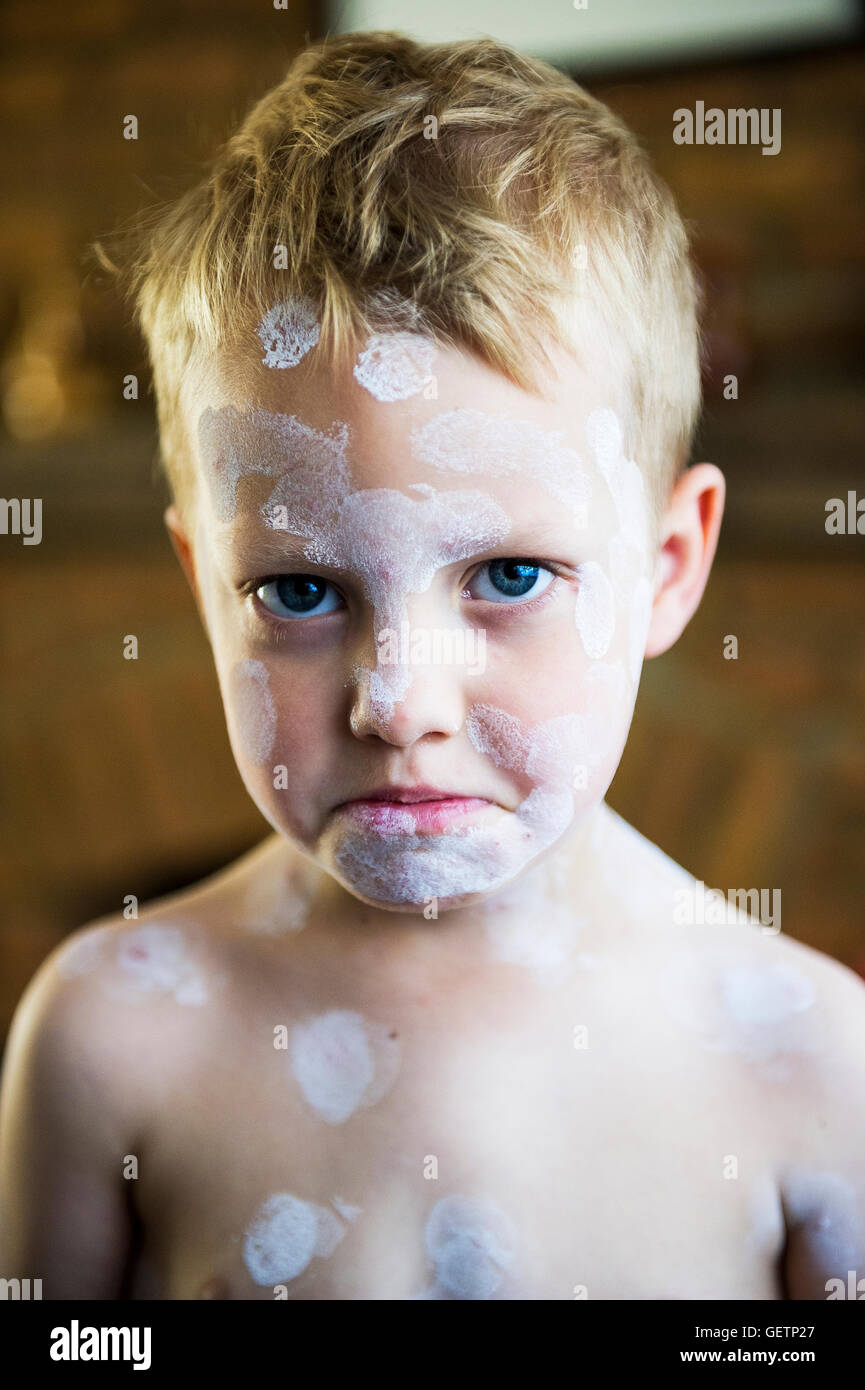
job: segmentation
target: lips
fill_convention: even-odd
[[[342,803],[339,806],[353,805],[363,802],[385,802],[405,805],[425,803],[432,801],[445,801],[467,799],[468,794],[452,790],[443,790],[427,785],[418,785],[410,786],[394,784],[388,784],[365,793],[361,796]]]
[[[474,797],[446,797],[438,795],[425,800],[401,801],[378,798],[364,798],[345,803],[336,809],[337,814],[345,817],[366,830],[385,835],[428,834],[446,830],[460,820],[492,809],[494,804],[485,799]]]

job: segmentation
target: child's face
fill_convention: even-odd
[[[268,821],[357,897],[379,907],[419,911],[434,898],[443,910],[500,888],[587,818],[606,793],[626,741],[650,619],[654,569],[647,498],[637,466],[624,458],[611,394],[564,353],[554,357],[560,373],[542,401],[463,352],[389,339],[353,373],[315,364],[315,351],[290,368],[256,365],[248,391],[231,394],[222,375],[197,399],[193,430],[199,441],[200,488],[191,541],[196,583],[214,654],[234,756],[248,791]],[[436,809],[348,803],[395,784],[475,800]]]

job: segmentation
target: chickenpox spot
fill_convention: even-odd
[[[290,1193],[276,1193],[263,1203],[245,1235],[243,1250],[244,1262],[253,1281],[262,1287],[296,1279],[307,1267],[315,1256],[323,1258],[333,1253],[345,1234],[345,1228],[337,1217],[327,1208],[301,1199]]]
[[[277,304],[267,312],[257,330],[258,335],[265,349],[263,364],[271,368],[284,369],[297,365],[319,340],[320,324],[316,305],[306,297],[294,297]]]
[[[276,709],[269,687],[268,668],[260,661],[248,657],[236,665],[231,672],[228,707],[233,715],[237,738],[242,752],[249,761],[257,765],[267,762],[272,753],[276,730]]]
[[[319,489],[337,486],[343,478],[347,487],[348,469],[346,458],[348,427],[342,422],[334,422],[328,435],[304,424],[297,416],[269,412],[263,409],[241,410],[231,405],[203,411],[199,421],[198,438],[203,471],[216,518],[220,523],[230,522],[236,515],[238,482],[243,478],[254,475],[277,477],[298,471],[306,481],[308,493],[316,483]],[[278,499],[291,510],[291,489],[286,485],[286,497]],[[293,530],[290,516],[282,527]],[[317,500],[313,493],[311,503],[314,512]]]
[[[436,350],[434,342],[424,335],[407,332],[374,334],[370,337],[354,368],[354,375],[359,384],[381,402],[390,402],[407,398],[417,393],[429,379]]]
[[[623,432],[618,417],[611,408],[603,408],[591,412],[586,423],[586,435],[597,465],[606,482],[614,502],[624,542],[644,555],[647,545],[647,509],[642,474],[636,462],[625,458]]]
[[[787,1081],[795,1079],[794,1057],[818,1051],[823,1046],[817,1014],[817,993],[812,980],[786,961],[753,961],[739,949],[707,946],[698,955],[692,951],[677,953],[671,963],[664,986],[671,1015],[691,1030],[705,1050],[723,1054],[741,1054],[770,1080]]]
[[[384,1096],[394,1084],[400,1068],[400,1045],[387,1028],[364,1018],[360,1013],[347,1010],[332,1010],[294,1027],[291,1039],[291,1063],[293,1073],[307,1102],[328,1124],[344,1124],[359,1108],[372,1106]]]
[[[428,1296],[461,1300],[489,1300],[502,1291],[514,1262],[517,1242],[516,1231],[509,1217],[489,1200],[452,1194],[438,1201],[433,1208],[425,1227],[425,1249],[435,1271],[435,1286]]]
[[[461,473],[484,473],[494,476],[530,477],[570,510],[579,529],[587,525],[587,510],[591,497],[591,481],[579,455],[564,443],[561,432],[547,432],[532,422],[490,415],[474,409],[462,408],[439,414],[413,430],[410,437],[414,456],[421,462],[440,470]]]
[[[615,629],[616,619],[615,599],[612,586],[603,568],[596,561],[588,561],[579,567],[579,585],[575,608],[575,623],[586,655],[595,661],[605,656],[610,646]]]
[[[112,997],[132,1002],[149,997],[170,996],[179,1004],[198,1006],[208,1000],[208,986],[205,975],[190,948],[185,929],[162,922],[125,927],[119,932],[107,928],[74,943],[58,962],[58,969],[66,978],[100,971],[99,982],[103,992]],[[223,977],[210,972],[209,984],[221,983]]]

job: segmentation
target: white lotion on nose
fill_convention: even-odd
[[[282,526],[309,540],[304,552],[310,563],[344,569],[358,576],[374,612],[374,630],[377,635],[386,629],[399,633],[407,615],[406,606],[409,595],[425,593],[438,570],[489,548],[506,537],[511,525],[506,513],[486,494],[473,490],[438,492],[428,484],[409,485],[414,497],[392,489],[351,490],[345,468],[331,470],[326,459],[313,459],[310,467],[302,457],[295,468],[276,485],[262,512],[269,526]],[[377,660],[376,670],[370,672],[368,696],[378,719],[391,719],[396,701],[404,697],[413,676],[406,662],[382,664]]]
[[[330,1125],[343,1124],[358,1108],[372,1106],[387,1093],[395,1082],[400,1066],[400,1045],[385,1026],[366,1021],[357,1011],[332,1010],[294,1027],[291,1040],[291,1062],[293,1073],[309,1105]]]
[[[320,339],[320,324],[316,305],[306,297],[294,297],[277,304],[267,312],[257,330],[258,335],[265,349],[265,355],[261,362],[268,367],[282,369],[297,365]]]
[[[233,715],[237,737],[243,754],[255,765],[266,764],[272,753],[276,731],[276,708],[270,691],[267,667],[259,660],[247,658],[238,663],[231,671],[228,707]]]
[[[314,1256],[326,1257],[333,1253],[345,1234],[345,1229],[331,1210],[311,1202],[304,1201],[290,1193],[277,1193],[268,1198],[262,1205],[245,1235],[243,1250],[244,1262],[253,1281],[261,1287],[289,1281],[302,1274]]]
[[[376,333],[369,338],[354,368],[354,376],[359,383],[380,402],[391,402],[412,396],[421,389],[430,376],[436,349],[434,341],[425,335],[409,332]]]

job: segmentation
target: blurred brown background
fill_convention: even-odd
[[[83,264],[85,246],[143,205],[183,190],[252,102],[278,80],[305,37],[324,33],[326,17],[316,4],[290,3],[284,12],[238,0],[69,0],[59,9],[9,0],[0,12],[0,102],[10,136],[2,154],[0,322],[0,472],[3,496],[43,498],[43,541],[37,547],[0,534],[3,801],[0,843],[0,1038],[29,977],[62,934],[96,916],[119,910],[127,893],[146,900],[215,870],[269,833],[233,766],[208,647],[161,521],[165,495],[154,477],[157,438],[143,349],[111,291]],[[717,461],[729,478],[729,505],[716,567],[703,606],[675,650],[646,666],[632,735],[608,800],[643,832],[712,887],[781,887],[784,930],[865,972],[861,901],[865,861],[865,757],[861,713],[865,691],[865,537],[826,535],[825,501],[865,487],[861,409],[865,51],[856,43],[651,70],[594,73],[584,80],[639,133],[697,231],[696,251],[708,291],[706,407],[697,456]],[[757,147],[673,145],[672,112],[699,100],[721,107],[782,108],[782,151],[768,158]],[[720,383],[728,372],[738,376],[738,400],[724,400]],[[139,376],[139,400],[123,400],[123,377]],[[122,659],[124,635],[138,636],[139,660]],[[123,140],[123,117],[138,116],[139,140]],[[722,659],[727,634],[739,637],[739,660]]]

